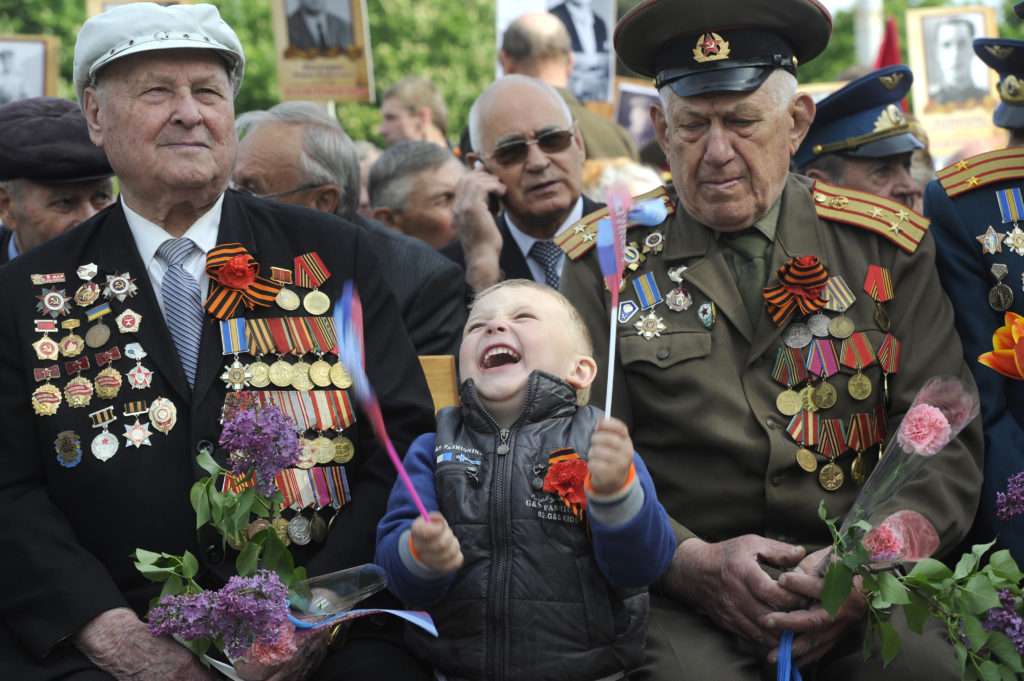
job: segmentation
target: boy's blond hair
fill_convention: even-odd
[[[577,309],[563,294],[547,285],[528,279],[507,279],[490,286],[476,294],[470,307],[470,314],[475,305],[486,296],[500,289],[516,287],[528,289],[548,295],[557,301],[566,312],[571,322],[573,331],[576,335],[580,345],[581,354],[593,358],[594,352],[593,341],[590,333]],[[590,387],[577,389],[577,404],[582,407],[589,403]]]

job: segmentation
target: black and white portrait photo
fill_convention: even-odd
[[[976,105],[990,94],[988,69],[974,53],[972,45],[974,39],[986,35],[984,15],[980,12],[955,12],[951,13],[922,17],[922,27],[928,98],[929,104],[954,107]]]
[[[24,98],[44,96],[46,92],[46,43],[42,41],[18,40],[0,36],[0,105]]]
[[[286,4],[288,47],[300,50],[315,50],[323,52],[335,52],[349,48],[353,43],[351,0],[288,0]]]
[[[659,102],[658,92],[654,87],[639,82],[635,83],[619,78],[618,83],[618,94],[615,115],[616,122],[628,131],[634,139],[638,148],[642,148],[654,138],[654,129],[650,111],[652,106]]]

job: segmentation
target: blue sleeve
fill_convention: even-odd
[[[961,219],[961,213],[936,180],[925,189],[925,213],[931,220],[930,230],[937,245],[936,263],[943,286],[953,305],[957,330],[962,340],[966,361],[972,372],[979,391],[984,429],[985,454],[983,486],[975,530],[977,540],[986,541],[999,535],[1000,543],[1011,551],[1017,561],[1024,560],[1024,517],[1005,522],[995,517],[996,491],[1005,491],[1007,477],[1024,469],[1024,428],[1011,410],[1013,391],[1018,389],[1010,380],[978,362],[979,355],[992,350],[992,335],[1003,323],[1003,313],[995,311],[988,305],[988,293],[996,281],[989,270],[994,259],[986,260],[975,237],[983,232],[991,220],[987,221],[982,200],[991,201],[990,212],[994,212],[996,204],[989,191],[985,196],[972,193],[959,198],[980,223],[970,228]],[[1014,281],[1004,282],[1015,288]]]
[[[403,543],[408,541],[408,533],[419,512],[411,496],[399,478],[393,487],[388,500],[386,513],[378,524],[375,562],[385,570],[388,580],[388,587],[407,608],[427,608],[442,598],[456,574],[438,577],[430,577],[421,570],[411,569],[406,561],[411,560],[407,550],[403,551]],[[415,438],[404,459],[404,465],[416,491],[428,512],[439,510],[434,479],[434,455],[435,433],[428,433]]]
[[[624,524],[613,526],[603,524],[588,513],[595,558],[602,573],[614,587],[633,587],[648,586],[659,578],[668,568],[677,546],[676,538],[666,512],[658,500],[652,479],[640,456],[634,452],[634,464],[636,479],[641,486],[644,498],[640,510]]]

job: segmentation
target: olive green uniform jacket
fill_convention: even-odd
[[[668,328],[646,341],[633,326],[643,313],[618,326],[618,352],[611,364],[616,374],[612,414],[628,422],[636,450],[644,457],[680,540],[696,535],[711,542],[751,533],[817,550],[831,541],[816,511],[823,498],[832,517],[846,513],[859,491],[849,471],[854,454],[848,450],[838,458],[846,483],[834,493],[823,490],[816,474],[803,471],[794,459],[798,446],[786,432],[789,419],[776,410],[775,399],[783,389],[770,375],[784,329],[776,326],[763,309],[757,324],[752,324],[714,233],[691,217],[677,201],[677,210],[659,228],[631,227],[626,241],[639,240],[654,230],[664,233],[664,251],[649,255],[624,288],[622,300],[638,300],[631,280],[652,271],[663,295],[678,285],[669,279],[668,269],[686,265],[681,284],[694,298],[690,309],[673,313],[662,303],[652,310]],[[888,379],[892,397],[887,430],[891,435],[922,384],[933,375],[952,374],[972,383],[953,324],[953,310],[936,274],[934,242],[926,232],[912,255],[901,250],[884,236],[859,227],[819,218],[808,179],[790,175],[782,196],[776,238],[768,271],[768,287],[777,284],[776,271],[790,257],[816,254],[830,275],[842,274],[857,299],[846,313],[868,337],[876,353],[884,336],[874,319],[875,304],[862,287],[869,264],[882,265],[890,270],[895,297],[884,306],[892,322],[891,333],[903,343],[900,371]],[[950,446],[928,463],[921,477],[888,502],[891,509],[914,509],[932,521],[941,537],[940,555],[954,548],[970,527],[979,500],[983,454],[980,419],[975,419]],[[576,261],[567,261],[561,289],[578,308],[593,336],[600,373],[591,400],[603,405],[608,357],[609,302],[593,248]],[[837,404],[820,415],[849,422],[851,413],[870,411],[882,400],[882,375],[877,362],[864,371],[874,385],[870,398],[859,403],[846,392],[850,368],[829,380],[840,396]],[[700,304],[710,301],[717,307],[717,320],[709,331],[697,316]],[[877,446],[864,456],[874,462]]]
[[[586,159],[614,158],[625,157],[635,161],[639,158],[635,141],[627,130],[614,121],[603,117],[587,108],[568,90],[559,88],[557,90],[569,108],[573,118],[577,123],[584,142]]]

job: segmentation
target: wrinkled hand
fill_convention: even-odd
[[[288,661],[276,666],[266,666],[254,663],[241,661],[235,662],[234,666],[240,677],[248,681],[303,681],[319,667],[327,653],[330,634],[330,627],[318,629],[303,630],[296,633],[297,652]]]
[[[475,292],[498,282],[501,276],[499,260],[503,242],[495,220],[488,209],[488,198],[491,192],[503,196],[506,190],[503,184],[493,175],[480,168],[463,175],[456,186],[453,210],[453,222],[464,252],[468,283]]]
[[[827,653],[845,633],[850,626],[862,621],[866,611],[866,601],[860,590],[861,581],[859,577],[855,579],[854,588],[834,618],[819,604],[824,582],[818,571],[823,561],[827,559],[831,547],[826,547],[807,556],[793,571],[782,574],[778,581],[780,586],[795,594],[810,600],[815,604],[805,609],[772,613],[762,617],[761,624],[779,636],[785,629],[794,631],[792,654],[795,665],[801,666],[814,662]],[[769,653],[768,662],[775,663],[778,656],[778,648]]]
[[[611,417],[607,417],[599,422],[593,434],[587,462],[591,487],[596,494],[606,495],[615,493],[625,485],[633,460],[633,445],[626,426],[621,420]]]
[[[759,561],[785,569],[795,567],[805,556],[804,548],[750,534],[711,544],[698,538],[687,539],[678,547],[663,584],[670,594],[683,601],[699,607],[720,627],[737,634],[766,649],[778,644],[778,633],[761,626],[761,618],[768,614],[791,610],[803,604],[803,597],[781,587],[761,568]]]
[[[204,668],[190,651],[170,638],[152,636],[145,625],[131,609],[117,608],[102,613],[92,620],[75,636],[74,643],[96,666],[110,674],[119,681],[217,681],[218,675]]]
[[[411,528],[411,536],[418,560],[426,566],[441,574],[449,574],[462,566],[464,560],[458,540],[440,512],[434,511],[430,513],[431,522],[427,523],[422,517],[418,517],[414,522]]]

